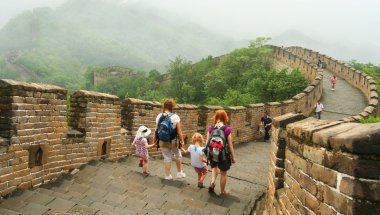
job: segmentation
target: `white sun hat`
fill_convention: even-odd
[[[145,126],[140,126],[136,133],[136,138],[138,139],[143,137],[144,138],[150,135],[151,134],[151,130]]]

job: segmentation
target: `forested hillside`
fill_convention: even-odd
[[[41,8],[25,12],[11,20],[0,32],[0,78],[12,78],[29,81],[51,83],[73,89],[83,87],[83,74],[88,66],[99,66],[104,67],[112,65],[127,67],[146,72],[153,69],[158,69],[161,73],[165,71],[170,59],[180,56],[196,61],[207,55],[218,55],[226,53],[240,45],[233,41],[215,34],[180,17],[164,13],[138,3],[139,2],[121,5],[117,2],[97,0],[71,0],[55,10],[47,8]]]
[[[274,66],[272,55],[272,49],[262,45],[268,41],[266,38],[259,38],[251,42],[249,47],[237,49],[221,57],[217,58],[209,56],[195,63],[185,58],[177,57],[171,62],[168,68],[169,80],[163,80],[163,77],[155,70],[150,71],[149,74],[139,73],[133,76],[118,77],[112,76],[103,81],[92,89],[103,92],[109,93],[123,97],[131,97],[157,101],[162,101],[166,98],[170,97],[181,103],[216,105],[226,106],[235,105],[243,105],[258,102],[267,102],[280,101],[288,99],[304,89],[308,83],[306,79],[298,69],[290,71],[286,70],[277,70]],[[99,70],[99,68],[90,68],[86,73],[86,80],[93,80],[93,74]],[[89,83],[87,88],[91,88],[91,83]]]

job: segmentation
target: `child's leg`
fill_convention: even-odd
[[[198,172],[198,182],[200,182],[202,175],[202,173],[200,172]]]
[[[144,164],[143,165],[143,172],[146,173],[148,172],[148,159],[143,159]]]
[[[201,183],[203,183],[203,182],[207,175],[207,171],[202,173],[201,172],[201,176],[199,180],[197,180]]]
[[[144,159],[140,158],[139,165],[141,168],[143,165],[143,160]]]

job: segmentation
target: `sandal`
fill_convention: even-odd
[[[209,192],[214,192],[215,184],[216,183],[211,183],[209,187]]]
[[[223,196],[229,196],[230,195],[230,191],[223,191],[223,193],[222,191],[220,195]]]

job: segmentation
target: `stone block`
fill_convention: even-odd
[[[278,127],[285,128],[288,124],[302,120],[305,118],[302,114],[288,113],[274,118],[273,121],[273,125],[278,128]]]
[[[377,181],[373,180],[366,180],[354,179],[346,177],[343,177],[341,181],[340,186],[339,188],[341,192],[347,195],[356,199],[366,200],[374,202],[380,202],[380,182],[378,179]]]
[[[339,149],[347,152],[363,154],[380,155],[380,123],[374,123],[370,124],[362,124],[353,129],[337,135],[331,138],[331,144],[334,149]]]
[[[307,144],[311,144],[312,137],[313,133],[314,133],[323,129],[329,128],[342,123],[343,122],[333,122],[325,120],[318,120],[312,117],[311,117],[304,120],[289,124],[287,127],[288,136],[289,135],[293,136],[299,139],[304,143]]]
[[[323,202],[327,204],[332,206],[335,210],[342,214],[353,214],[353,200],[352,200],[348,198],[344,195],[340,193],[336,190],[328,186],[325,186],[324,199],[324,201]]]

